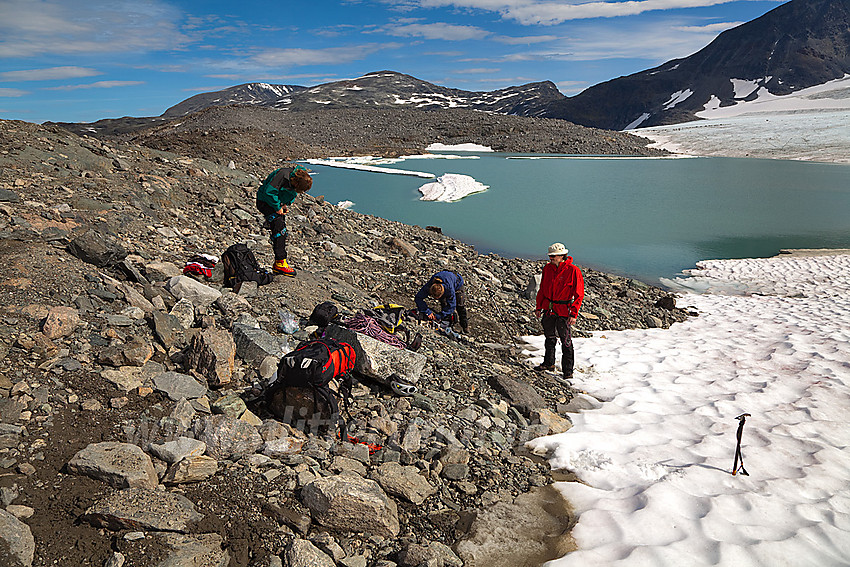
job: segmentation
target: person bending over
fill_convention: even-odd
[[[463,278],[457,273],[450,271],[440,271],[431,277],[415,296],[415,302],[421,318],[437,321],[447,322],[451,327],[457,321],[466,335],[468,331],[468,318]],[[428,296],[440,302],[440,312],[435,312],[430,309],[425,301]]]
[[[287,263],[287,251],[286,247],[288,234],[285,219],[288,207],[298,195],[309,191],[312,186],[312,179],[304,166],[297,166],[279,168],[273,171],[258,188],[256,199],[256,206],[258,210],[264,217],[271,231],[271,240],[274,252],[275,260],[272,271],[278,274],[294,277],[297,272]]]
[[[544,361],[534,369],[539,371],[554,370],[556,344],[560,338],[562,348],[562,373],[565,380],[572,379],[574,367],[574,350],[571,334],[571,326],[575,324],[584,295],[584,283],[582,274],[578,267],[573,264],[573,258],[567,255],[568,251],[562,243],[555,243],[548,247],[548,263],[543,267],[541,284],[537,293],[535,315],[541,319],[545,339],[544,343],[545,347]]]

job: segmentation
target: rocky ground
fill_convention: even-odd
[[[487,113],[464,109],[453,109],[436,111],[407,109],[330,108],[319,111],[289,112],[264,108],[230,106],[210,108],[166,124],[125,135],[126,139],[151,147],[218,161],[228,155],[239,168],[249,171],[259,167],[262,171],[282,160],[348,155],[403,155],[421,153],[432,143],[454,144],[475,143],[490,147],[496,151],[522,153],[601,154],[653,156],[667,154],[665,150],[649,149],[647,139],[626,133],[582,127],[563,120],[531,118]],[[86,128],[78,124],[81,134]]]
[[[569,512],[548,487],[554,478],[545,461],[524,451],[522,441],[568,428],[574,393],[553,376],[531,372],[520,353],[519,335],[540,333],[528,290],[543,262],[484,255],[433,228],[414,227],[340,209],[322,200],[320,187],[294,204],[289,214],[291,257],[299,276],[235,293],[215,282],[175,278],[192,255],[203,252],[219,255],[230,244],[247,241],[263,265],[272,263],[271,250],[252,205],[258,179],[275,160],[237,132],[160,135],[157,145],[180,151],[172,153],[122,141],[106,142],[24,122],[0,121],[0,420],[0,561],[4,565],[325,565],[364,566],[537,565],[568,550]],[[281,355],[308,334],[307,317],[318,302],[332,300],[347,314],[384,301],[412,307],[412,296],[431,273],[447,267],[460,271],[468,283],[471,332],[459,342],[412,322],[425,338],[418,355],[424,358],[416,397],[396,397],[378,381],[360,375],[350,406],[349,433],[367,444],[341,442],[316,425],[278,413],[253,398]],[[586,269],[587,295],[576,331],[668,326],[688,316],[666,292],[639,282]],[[302,324],[293,335],[280,331],[280,311],[294,314]],[[210,140],[190,153],[199,138]]]

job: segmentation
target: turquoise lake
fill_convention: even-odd
[[[438,176],[448,173],[465,174],[490,188],[453,203],[420,201],[418,188],[431,180],[413,177],[309,165],[314,174],[313,195],[324,195],[329,202],[354,201],[354,211],[421,226],[438,226],[446,234],[472,244],[482,253],[494,252],[507,257],[544,258],[549,243],[563,241],[578,264],[657,283],[659,277],[674,277],[701,260],[773,256],[784,248],[850,248],[850,165],[732,158],[641,159],[483,153],[473,155],[478,159],[409,159],[383,167],[433,173]]]

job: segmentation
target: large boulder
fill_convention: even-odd
[[[193,336],[188,352],[188,366],[196,370],[205,377],[211,386],[219,386],[229,383],[232,379],[235,360],[236,348],[232,336],[227,330],[210,327]]]
[[[67,248],[70,253],[84,261],[99,267],[113,266],[124,260],[128,254],[126,250],[116,239],[106,234],[93,230],[85,230],[70,241]]]
[[[333,559],[319,549],[309,541],[301,539],[294,539],[286,551],[285,555],[288,567],[335,567],[336,564]]]
[[[153,382],[155,389],[164,393],[173,401],[178,401],[182,398],[189,400],[199,398],[203,396],[207,393],[207,387],[202,384],[189,375],[171,371],[161,373],[153,377]]]
[[[155,564],[155,567],[226,567],[230,564],[230,555],[227,549],[223,549],[224,542],[221,536],[215,533],[201,534],[164,533],[147,534],[144,541],[149,542],[154,549],[163,547],[168,549],[168,557]]]
[[[222,415],[204,416],[197,421],[194,429],[195,437],[207,444],[207,453],[215,459],[237,459],[243,456],[257,452],[264,445],[264,441],[255,427],[243,421]]]
[[[417,352],[399,348],[366,335],[331,323],[326,330],[326,336],[351,344],[355,348],[356,358],[354,370],[364,375],[382,382],[387,382],[394,373],[405,381],[412,384],[417,383],[428,358]]]
[[[185,532],[189,531],[193,523],[200,521],[204,517],[196,509],[194,504],[184,496],[170,492],[140,488],[130,488],[115,492],[102,499],[88,509],[81,519],[95,526],[117,531],[122,529]]]
[[[492,387],[505,398],[508,402],[519,410],[524,416],[529,416],[533,411],[546,408],[547,404],[545,400],[530,384],[509,378],[505,376],[494,376],[489,379]]]
[[[104,481],[117,488],[137,487],[154,488],[158,485],[158,477],[149,456],[137,446],[132,444],[115,442],[102,442],[89,445],[75,454],[73,458],[67,463],[67,469],[74,474],[81,474]]]
[[[345,471],[339,475],[319,478],[307,484],[302,490],[302,501],[309,508],[314,519],[319,523],[331,529],[349,532],[361,532],[384,537],[396,537],[399,532],[399,523],[396,503],[388,497],[376,482],[363,478],[351,471]]]
[[[31,567],[34,558],[35,542],[29,526],[19,520],[15,516],[4,510],[0,509],[0,565],[7,567]]]
[[[410,466],[404,466],[395,462],[385,462],[372,472],[372,478],[378,482],[387,493],[404,499],[418,505],[422,503],[428,497],[436,493],[438,489],[431,485],[425,477],[421,475],[416,467]]]
[[[269,356],[279,359],[291,349],[286,341],[275,336],[262,329],[250,325],[236,324],[232,327],[233,336],[236,346],[236,354],[245,361],[258,367]]]
[[[165,287],[176,299],[187,299],[197,306],[209,306],[221,297],[221,292],[213,288],[186,276],[175,276],[168,280]]]

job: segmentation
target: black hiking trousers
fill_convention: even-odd
[[[562,352],[561,362],[563,378],[567,379],[571,379],[573,374],[575,357],[571,334],[571,328],[568,317],[560,316],[550,311],[544,314],[541,321],[543,327],[545,340],[544,343],[545,351],[543,363],[548,366],[553,366],[555,362],[555,351],[558,340],[561,340]]]
[[[464,286],[463,285],[455,291],[456,307],[457,321],[460,325],[464,333],[468,333],[468,313],[466,307],[466,296]],[[441,297],[440,302],[442,310],[446,309],[448,305],[447,301]],[[453,313],[451,322],[454,323],[454,315]]]
[[[286,246],[288,234],[285,219],[285,215],[280,215],[270,206],[264,202],[258,200],[256,203],[257,208],[264,217],[271,230],[271,241],[273,248],[276,262],[287,259],[287,250]]]

